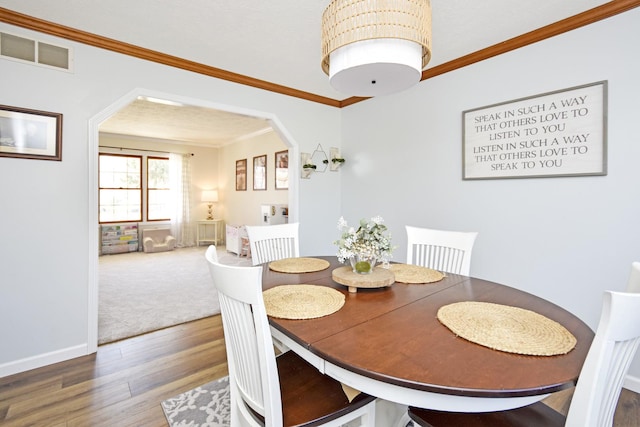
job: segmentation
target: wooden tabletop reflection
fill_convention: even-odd
[[[301,274],[276,273],[263,266],[263,289],[283,284],[314,284],[332,287],[344,293],[346,301],[342,309],[331,315],[311,320],[291,320],[270,318],[271,325],[308,350],[331,363],[364,376],[408,388],[454,395],[480,397],[513,397],[546,394],[574,386],[594,335],[592,330],[578,318],[560,307],[538,297],[510,287],[479,279],[449,273],[442,281],[429,284],[410,284],[396,283],[389,287],[377,289],[359,289],[357,293],[349,293],[346,287],[333,281],[331,277],[332,270],[342,266],[335,257],[323,257],[332,263],[328,269],[317,272]],[[577,339],[577,346],[566,355],[552,356],[525,356],[493,350],[457,337],[437,320],[436,313],[441,306],[460,301],[483,301],[524,308],[538,313],[558,322],[570,331]]]

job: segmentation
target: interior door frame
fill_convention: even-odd
[[[118,111],[138,98],[143,96],[164,99],[184,104],[220,110],[233,113],[265,119],[279,136],[290,152],[289,159],[289,169],[295,171],[299,169],[299,145],[275,115],[271,113],[253,110],[241,107],[215,103],[206,100],[155,91],[142,88],[136,88],[99,112],[88,121],[88,213],[88,250],[89,256],[87,296],[87,354],[96,353],[98,346],[98,310],[99,298],[98,259],[99,255],[98,184],[99,125]],[[299,183],[295,174],[289,174],[289,191],[288,196],[290,222],[299,222]]]

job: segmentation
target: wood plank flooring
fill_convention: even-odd
[[[57,427],[88,426],[168,426],[159,402],[228,374],[221,319],[218,315],[101,346],[96,354],[82,357],[0,379],[0,426],[53,426]]]
[[[228,374],[221,319],[218,315],[102,346],[96,354],[82,357],[0,379],[0,426],[37,426],[66,427],[107,426],[166,427],[167,423],[160,405],[163,400]],[[624,389],[616,413],[615,426],[640,427],[640,395]],[[566,414],[572,391],[565,391],[550,397],[547,402],[551,406]]]

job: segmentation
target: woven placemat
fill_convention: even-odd
[[[398,282],[410,284],[420,284],[433,283],[442,280],[445,276],[444,274],[438,271],[421,266],[406,264],[390,264],[390,268],[393,272],[395,276],[395,281]]]
[[[277,272],[288,273],[304,273],[324,270],[330,266],[330,264],[327,260],[315,258],[309,258],[300,257],[296,258],[289,258],[273,261],[268,265],[270,269]]]
[[[336,312],[345,304],[345,296],[339,291],[335,289],[323,286],[303,284],[297,284],[293,285],[281,285],[264,291],[263,295],[266,311],[269,316],[285,319],[309,319],[322,317]]]
[[[568,330],[558,323],[542,315],[525,309],[492,303],[467,301],[455,303],[441,307],[438,311],[437,316],[438,320],[457,335],[467,340],[493,349],[516,354],[540,356],[549,356],[565,354],[572,350],[576,344],[576,339]]]

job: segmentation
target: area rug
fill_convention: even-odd
[[[161,405],[170,427],[230,427],[230,403],[229,380],[227,376],[176,396],[162,402]]]
[[[99,294],[98,343],[103,344],[213,315],[220,312],[217,293],[213,286],[205,257],[206,246],[201,246],[156,253],[139,252],[100,256],[99,261]],[[224,264],[243,265],[251,265],[251,261],[226,252],[223,248],[218,248],[219,261]]]

